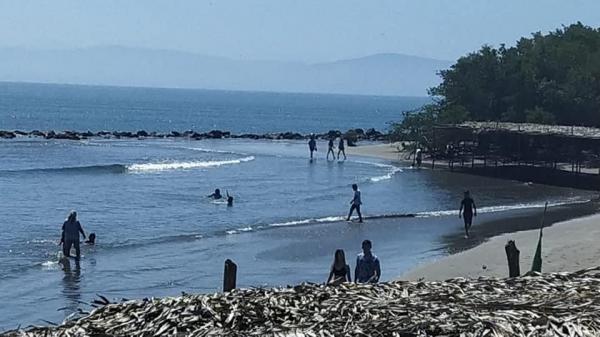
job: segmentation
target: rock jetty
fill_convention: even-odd
[[[3,337],[30,336],[277,336],[489,336],[600,336],[600,267],[569,273],[539,274],[508,279],[486,278],[473,279],[457,278],[439,282],[410,282],[398,281],[372,285],[343,284],[339,286],[305,284],[293,287],[266,289],[242,289],[221,293],[153,299],[133,300],[115,304],[107,303],[83,317],[67,321],[56,327],[35,327],[3,333]]]
[[[83,132],[79,131],[41,131],[37,130],[29,131],[13,130],[0,130],[0,138],[10,139],[18,137],[31,137],[51,139],[79,140],[93,138],[120,139],[135,138],[187,138],[196,140],[229,138],[279,140],[299,140],[308,139],[311,135],[294,132],[287,132],[256,134],[249,133],[237,134],[233,134],[229,131],[215,130],[201,133],[191,130],[182,132],[174,131],[167,133],[149,132],[145,130],[133,131],[103,131],[95,132],[87,131]],[[357,140],[363,140],[382,141],[387,139],[388,135],[371,128],[367,130],[359,129],[351,129],[344,132],[337,130],[331,130],[326,133],[314,134],[319,139],[328,139],[343,136],[351,147]]]

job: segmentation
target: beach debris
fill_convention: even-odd
[[[548,203],[546,201],[543,214],[541,220],[539,238],[536,249],[532,265],[531,271],[533,272],[537,272],[541,273],[542,271],[542,242],[544,223],[544,219],[547,211]]]
[[[307,284],[284,288],[260,289],[234,289],[229,292],[127,301],[122,303],[109,303],[76,320],[65,321],[59,326],[39,327],[10,331],[0,335],[4,337],[29,336],[297,336],[566,336],[599,336],[600,330],[600,266],[575,272],[546,274],[533,273],[529,276],[502,279],[486,277],[476,279],[456,278],[440,282],[396,281],[372,285],[345,283],[338,286]]]

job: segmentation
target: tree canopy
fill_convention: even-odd
[[[532,122],[536,123],[570,125],[600,126],[600,29],[594,29],[579,22],[544,35],[538,32],[527,38],[521,38],[514,47],[507,48],[504,44],[497,48],[485,45],[478,51],[460,58],[449,69],[441,71],[442,83],[438,86],[430,89],[430,93],[437,101],[431,109],[437,111],[436,119],[443,123],[454,123],[467,120],[484,121]]]

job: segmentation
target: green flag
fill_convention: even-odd
[[[544,211],[541,222],[539,238],[536,250],[534,257],[532,266],[531,271],[540,272],[541,274],[542,268],[542,238],[543,234],[544,220],[547,209],[547,207],[548,203],[546,201]]]

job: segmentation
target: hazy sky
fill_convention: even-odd
[[[494,45],[503,42],[513,44],[515,40],[534,31],[548,31],[579,20],[588,25],[600,27],[600,0],[397,0],[393,1],[361,0],[273,0],[269,1],[249,0],[215,0],[211,1],[191,0],[79,0],[75,1],[57,0],[32,1],[24,0],[0,0],[0,47],[57,48],[61,49],[105,45],[117,45],[179,50],[242,59],[295,60],[311,62],[355,57],[384,52],[404,53],[441,59],[452,60],[486,43]]]

